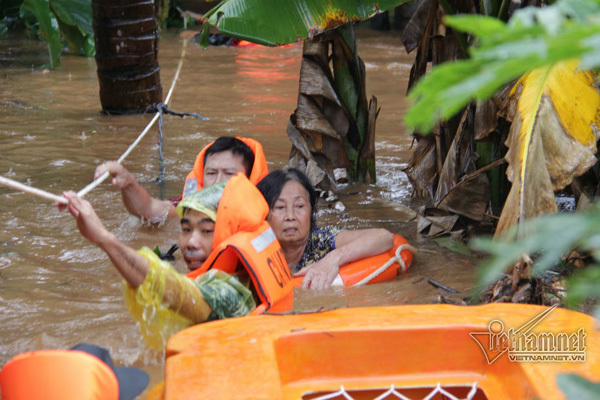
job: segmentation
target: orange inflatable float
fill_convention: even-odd
[[[150,392],[148,399],[176,400],[205,399],[359,399],[390,398],[546,399],[565,399],[557,384],[557,375],[564,373],[575,373],[596,382],[600,379],[600,335],[591,316],[559,308],[504,303],[479,306],[423,305],[341,309],[327,312],[286,315],[266,315],[229,319],[193,326],[178,333],[169,340],[166,350],[165,380]]]
[[[406,272],[412,263],[414,249],[411,247],[406,239],[399,235],[394,235],[394,244],[389,251],[351,263],[340,268],[339,273],[331,286],[344,286],[348,287],[380,282],[394,278],[400,272]],[[292,280],[294,287],[300,287],[304,277],[297,277]]]

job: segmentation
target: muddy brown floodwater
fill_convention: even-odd
[[[152,375],[151,386],[162,378],[163,354],[148,349],[123,304],[120,278],[103,252],[81,237],[70,214],[59,212],[52,203],[0,186],[0,366],[19,352],[44,348],[68,348],[82,341],[108,347],[117,363],[142,367]],[[65,190],[79,190],[91,181],[97,163],[118,158],[144,128],[152,116],[103,116],[100,112],[95,60],[65,55],[58,70],[47,73],[33,71],[32,66],[45,63],[45,45],[11,35],[0,37],[0,175],[58,194]],[[155,127],[123,163],[154,197],[170,198],[180,195],[184,178],[191,169],[197,153],[204,145],[222,135],[250,136],[262,142],[271,170],[285,166],[291,145],[284,131],[290,114],[295,110],[302,44],[284,48],[210,48],[206,50],[189,44],[180,77],[172,98],[171,109],[182,112],[199,112],[210,121],[165,116],[164,126],[165,183],[155,183],[159,170]],[[474,261],[455,254],[418,235],[411,215],[418,205],[411,197],[411,187],[403,170],[409,159],[411,142],[401,119],[406,109],[405,94],[413,56],[406,56],[398,35],[359,31],[358,48],[367,70],[367,93],[377,96],[381,110],[377,123],[376,149],[378,182],[373,185],[346,185],[340,194],[346,210],[322,209],[318,215],[319,224],[339,224],[347,228],[382,227],[404,236],[420,250],[409,272],[390,282],[351,289],[334,288],[321,291],[296,291],[295,310],[307,311],[325,308],[430,303],[436,299],[436,289],[427,283],[428,277],[462,291],[472,286]],[[178,223],[169,223],[159,229],[146,228],[124,209],[119,193],[106,182],[87,196],[108,228],[133,248],[158,245],[165,251],[177,240]],[[174,34],[163,32],[160,44],[161,79],[166,94],[180,58],[182,41]]]

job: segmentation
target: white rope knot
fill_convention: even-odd
[[[368,283],[375,278],[388,269],[392,264],[397,263],[400,265],[402,272],[406,272],[408,268],[403,259],[401,254],[404,249],[408,249],[410,251],[415,255],[416,253],[416,249],[408,243],[406,243],[397,247],[396,251],[394,256],[390,257],[390,259],[380,267],[372,273],[355,284],[351,287],[361,286]]]

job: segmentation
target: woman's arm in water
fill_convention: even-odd
[[[305,276],[302,283],[303,288],[320,289],[329,288],[339,272],[340,267],[355,261],[359,260],[385,252],[392,248],[394,241],[393,234],[385,229],[377,228],[370,229],[350,230],[343,230],[335,237],[335,246],[337,247],[320,260],[304,268],[293,276]]]
[[[96,170],[94,179],[98,178],[107,171],[112,177],[112,184],[121,190],[123,202],[129,213],[153,224],[158,224],[162,223],[169,217],[176,217],[177,215],[174,205],[168,200],[160,200],[152,198],[149,194],[136,180],[128,170],[116,161],[109,161],[98,166]]]

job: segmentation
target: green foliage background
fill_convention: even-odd
[[[52,70],[59,65],[61,53],[64,45],[68,46],[74,53],[90,57],[95,56],[95,48],[92,24],[91,0],[24,0],[20,9],[20,14],[23,21],[33,35],[40,38],[48,43],[50,61],[49,66]]]
[[[62,51],[66,46],[75,54],[91,57],[95,56],[95,47],[92,20],[91,0],[0,0],[0,35],[4,34],[10,29],[19,27],[21,24],[25,26],[29,35],[47,42],[50,61],[46,67],[54,69],[59,66]]]
[[[224,34],[257,43],[270,46],[281,45],[300,41],[318,34],[328,29],[332,29],[353,21],[360,21],[370,18],[380,10],[384,11],[399,5],[409,0],[358,0],[289,0],[283,1],[261,0],[224,0],[205,15],[209,24],[214,25]],[[208,35],[209,30],[205,29],[201,44],[207,45]]]
[[[493,96],[502,86],[530,70],[562,60],[580,58],[583,70],[600,66],[600,2],[593,0],[561,0],[545,8],[529,7],[516,11],[507,24],[496,18],[479,15],[461,15],[444,17],[444,22],[448,26],[476,37],[475,46],[470,47],[470,58],[438,66],[418,82],[408,95],[413,104],[405,116],[407,127],[428,133],[440,119],[446,120],[454,115],[473,99],[484,100]]]

